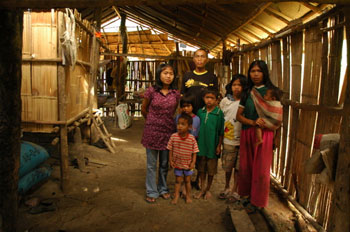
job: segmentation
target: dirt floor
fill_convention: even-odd
[[[131,128],[125,130],[121,130],[115,127],[112,121],[107,119],[106,124],[115,139],[118,149],[117,153],[113,154],[104,149],[89,145],[85,146],[84,155],[89,158],[89,163],[86,167],[86,171],[82,172],[73,166],[69,166],[70,184],[70,191],[64,195],[59,188],[60,182],[59,160],[55,159],[50,160],[54,165],[54,171],[49,180],[23,199],[20,209],[20,220],[19,231],[36,232],[50,232],[65,231],[69,232],[110,231],[190,231],[194,232],[207,231],[235,231],[230,216],[227,210],[227,205],[224,201],[217,198],[224,185],[224,173],[219,162],[218,174],[215,178],[212,188],[213,198],[209,200],[193,200],[193,204],[186,204],[182,200],[175,206],[170,204],[169,200],[160,199],[154,204],[145,203],[145,185],[146,163],[145,148],[140,144],[144,120],[135,120]],[[269,205],[266,209],[272,217],[281,231],[294,231],[293,214],[279,198],[275,192],[271,191]],[[36,197],[43,199],[50,199],[54,200],[55,211],[33,215],[28,213],[29,207],[24,204],[24,200]],[[250,215],[258,231],[271,231],[262,214]],[[174,175],[171,169],[168,175],[168,183],[171,193],[174,189]]]

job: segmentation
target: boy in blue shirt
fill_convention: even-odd
[[[199,131],[200,125],[200,120],[198,116],[193,113],[193,108],[194,96],[192,95],[186,95],[181,98],[180,102],[181,113],[179,114],[176,117],[176,124],[177,124],[179,116],[183,113],[185,113],[191,116],[193,121],[192,126],[191,130],[190,128],[190,132],[197,140],[198,138]]]

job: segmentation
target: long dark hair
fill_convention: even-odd
[[[172,82],[169,87],[169,89],[176,89],[175,79],[176,75],[175,70],[172,65],[165,63],[163,63],[158,66],[156,70],[156,82],[154,86],[154,88],[158,91],[159,91],[163,88],[163,84],[160,78],[161,72],[163,72],[166,68],[170,67],[173,70],[174,74],[174,78]]]
[[[251,70],[254,66],[258,66],[262,72],[263,74],[263,84],[268,88],[276,88],[276,87],[271,81],[269,76],[269,72],[267,64],[262,60],[255,60],[250,64],[247,75],[248,79],[248,89],[250,90],[253,88],[254,84],[251,79],[250,74]]]
[[[248,85],[246,89],[243,93],[241,98],[244,103],[245,101],[249,95],[249,94],[252,89],[254,85],[253,81],[251,80],[250,73],[251,69],[255,66],[258,66],[262,72],[263,74],[263,83],[268,89],[272,88],[271,89],[277,88],[271,81],[269,76],[269,72],[268,67],[265,61],[261,60],[255,60],[250,64],[247,75],[248,79]]]
[[[226,92],[225,96],[227,96],[229,94],[233,96],[232,86],[233,82],[237,80],[237,79],[239,80],[242,87],[242,93],[246,90],[247,86],[247,79],[245,75],[241,74],[235,74],[232,78],[232,80],[225,86]]]

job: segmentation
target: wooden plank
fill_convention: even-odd
[[[282,186],[285,186],[286,180],[285,170],[286,170],[286,160],[287,150],[286,152],[287,144],[288,140],[287,139],[289,127],[288,123],[289,115],[289,106],[283,106],[283,121],[281,129],[282,129],[282,140],[280,156],[281,157],[279,171],[279,175],[282,179],[281,180]],[[283,73],[282,88],[284,95],[285,98],[289,98],[290,86],[290,37],[287,37],[282,40],[283,48]]]
[[[235,229],[236,232],[256,232],[255,227],[248,215],[244,209],[239,210],[235,209],[234,210],[232,206],[230,206],[229,209],[232,221],[234,225]]]
[[[339,153],[338,155],[336,177],[334,189],[335,196],[334,197],[334,204],[332,221],[330,223],[330,231],[337,232],[344,231],[348,231],[350,227],[350,221],[345,219],[350,217],[350,203],[349,199],[350,185],[349,181],[350,177],[349,167],[350,165],[350,121],[350,86],[348,83],[345,96],[344,109],[346,113],[342,120],[340,135]],[[350,38],[350,7],[344,8],[344,13],[346,20],[346,38],[348,38]],[[349,70],[350,54],[350,43],[349,39],[347,39],[347,78],[349,84],[350,74]]]
[[[304,141],[303,144],[298,142],[296,148],[295,153],[298,155],[294,161],[295,165],[295,172],[298,180],[299,202],[302,206],[307,206],[311,194],[312,176],[304,172],[303,165],[310,156],[311,155],[316,121],[316,112],[301,110],[299,117],[300,118],[298,131],[296,137],[297,141]],[[301,96],[301,103],[315,104],[317,103],[319,88],[318,90],[319,84],[321,68],[322,37],[319,27],[321,26],[317,25],[310,28],[305,33],[305,54],[303,86]]]
[[[291,72],[292,84],[291,89],[292,91],[291,96],[292,100],[299,100],[300,98],[301,75],[302,53],[302,49],[303,33],[297,33],[291,36],[291,53],[293,54],[291,62],[292,66]],[[286,183],[288,190],[292,194],[297,187],[295,184],[295,180],[293,176],[295,168],[294,159],[298,154],[295,153],[296,145],[296,134],[298,126],[299,116],[299,110],[292,109],[291,114],[290,134],[289,143],[289,147],[287,163],[286,169]]]

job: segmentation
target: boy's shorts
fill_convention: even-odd
[[[225,172],[232,172],[232,170],[233,168],[238,171],[239,169],[239,146],[234,146],[226,144],[223,145],[222,162],[222,167]]]
[[[198,172],[201,172],[208,173],[208,175],[213,176],[217,173],[217,167],[218,159],[214,158],[210,158],[203,156],[197,156],[198,164]]]
[[[174,168],[174,172],[175,176],[180,176],[178,177],[185,176],[191,176],[193,174],[193,170],[189,170],[183,169]]]

